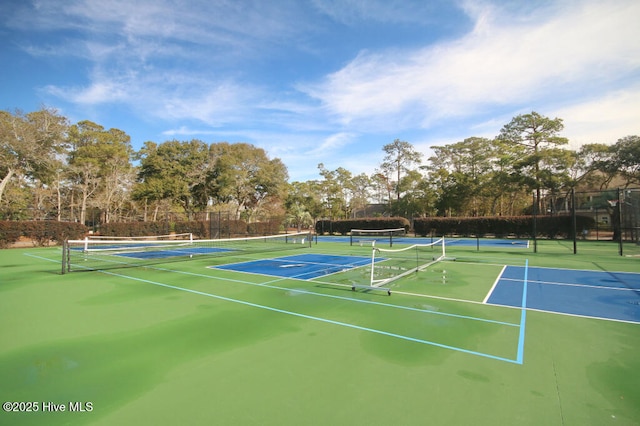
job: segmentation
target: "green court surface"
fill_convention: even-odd
[[[380,290],[350,289],[355,284],[367,284],[369,265],[304,280],[211,267],[305,253],[342,256],[370,256],[372,248],[336,242],[320,242],[302,250],[219,257],[214,255],[147,266],[61,274],[60,247],[0,250],[0,398],[4,404],[0,424],[23,425],[457,425],[640,425],[640,321],[622,321],[484,303],[506,267],[606,272],[612,277],[621,272],[640,273],[640,257],[617,255],[609,242],[583,242],[576,256],[566,242],[541,241],[535,254],[531,248],[485,247],[450,247],[445,260],[390,284],[391,296]],[[607,294],[614,312],[619,308],[640,319],[640,289],[623,285]],[[622,305],[615,301],[623,290],[628,297]],[[536,296],[531,276],[530,297]],[[528,283],[526,273],[519,282]]]

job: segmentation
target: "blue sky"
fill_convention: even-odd
[[[354,173],[372,173],[385,156],[382,147],[397,138],[409,142],[428,158],[431,146],[454,143],[472,136],[494,137],[514,116],[532,111],[564,119],[564,134],[574,149],[585,143],[614,143],[623,136],[640,134],[640,7],[638,0],[472,1],[378,0],[6,0],[0,4],[0,109],[32,111],[43,105],[54,107],[73,122],[86,119],[128,132],[136,150],[146,141],[201,139],[206,142],[247,142],[265,149],[271,158],[280,158],[288,167],[291,180],[319,179],[318,163],[331,170],[343,167]]]

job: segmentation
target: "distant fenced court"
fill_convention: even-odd
[[[640,412],[640,258],[618,255],[603,246],[611,242],[585,241],[578,255],[563,241],[538,241],[545,248],[535,253],[526,240],[445,239],[446,257],[436,244],[424,269],[396,256],[419,239],[395,235],[392,246],[374,253],[375,244],[353,244],[348,238],[311,238],[295,235],[254,246],[199,244],[186,238],[171,245],[97,243],[91,253],[90,244],[60,247],[0,251],[0,314],[3,326],[0,360],[3,381],[0,392],[3,401],[38,402],[38,412],[2,412],[0,424],[323,424],[346,425],[398,424],[409,425],[440,424],[498,425],[639,424]],[[377,266],[402,277],[384,282],[391,296],[371,285]],[[43,411],[43,402],[66,405],[66,412]],[[90,402],[91,411],[69,410],[70,402]],[[82,273],[61,274],[62,260],[69,270]]]

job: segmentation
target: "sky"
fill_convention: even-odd
[[[383,147],[397,139],[408,142],[427,159],[433,154],[429,147],[456,143],[473,136],[493,138],[513,117],[534,111],[551,118],[562,118],[571,150],[587,143],[613,144],[622,137],[640,134],[640,4],[639,0],[268,0],[4,0],[0,5],[0,110],[29,112],[52,106],[73,123],[84,120],[127,132],[136,151],[147,141],[245,142],[264,149],[269,157],[283,160],[292,182],[320,179],[318,164],[331,171],[341,167],[354,174],[374,172],[384,159]]]

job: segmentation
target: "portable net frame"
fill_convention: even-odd
[[[445,243],[445,239],[441,238],[431,243],[425,244],[416,244],[398,249],[387,249],[374,246],[372,250],[371,265],[371,271],[369,288],[386,290],[390,295],[390,289],[387,287],[383,287],[399,279],[407,276],[413,273],[423,270],[437,262],[444,260],[446,256]]]
[[[253,253],[274,252],[311,247],[312,238],[309,232],[282,234],[268,236],[207,240],[199,240],[191,238],[169,240],[159,239],[154,240],[146,239],[123,239],[117,238],[109,240],[104,239],[98,240],[87,238],[80,240],[71,240],[65,241],[62,252],[62,273],[78,271],[88,271],[141,266],[206,257],[237,256]]]
[[[350,245],[374,245],[384,241],[389,242],[389,247],[393,246],[394,238],[406,236],[406,228],[395,228],[393,229],[351,229],[350,234]]]

